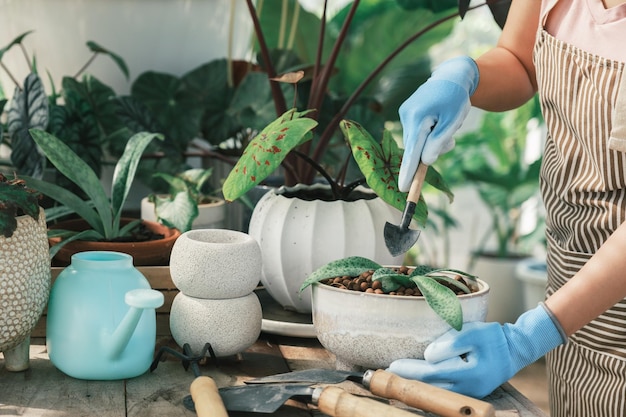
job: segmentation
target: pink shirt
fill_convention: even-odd
[[[556,38],[590,53],[609,59],[626,62],[626,3],[607,9],[601,0],[542,0],[541,20],[547,32]]]

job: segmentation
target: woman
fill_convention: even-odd
[[[521,369],[547,353],[551,415],[555,417],[626,416],[626,185],[626,77],[624,73],[626,58],[626,0],[513,0],[507,21],[497,46],[474,61],[466,57],[455,58],[440,65],[431,76],[399,109],[404,131],[405,154],[399,177],[400,188],[407,191],[419,161],[430,164],[455,145],[451,136],[461,124],[471,105],[493,111],[509,110],[523,104],[538,91],[548,132],[540,179],[542,195],[546,207],[548,282],[546,302],[520,316],[515,324],[467,323],[461,332],[451,331],[432,343],[425,352],[425,360],[399,360],[389,366],[392,372],[478,397],[486,395]]]

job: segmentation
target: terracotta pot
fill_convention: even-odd
[[[181,234],[177,229],[169,228],[159,223],[143,220],[143,224],[153,232],[164,235],[163,239],[138,242],[111,242],[89,241],[73,241],[63,246],[56,255],[53,260],[55,266],[65,266],[69,265],[73,254],[84,251],[108,251],[121,252],[129,254],[133,257],[133,264],[136,266],[164,266],[168,265],[172,248],[176,240]],[[87,229],[87,223],[81,219],[62,221],[50,227],[53,229],[62,229],[75,231],[79,231]],[[48,239],[50,246],[60,242],[60,238],[52,238]],[[123,225],[135,220],[130,218],[123,218],[120,223]]]

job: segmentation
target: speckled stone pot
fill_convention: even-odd
[[[373,369],[386,369],[392,361],[402,358],[412,358],[423,359],[423,353],[426,347],[439,336],[452,328],[430,308],[423,297],[394,296],[383,294],[373,294],[337,288],[322,284],[314,284],[312,292],[313,322],[320,343],[336,356],[336,364],[338,369],[354,370],[362,368]],[[479,281],[480,292],[459,296],[464,317],[464,322],[477,321],[484,321],[487,313],[489,286],[483,281]]]
[[[237,298],[251,293],[259,283],[261,275],[261,253],[259,245],[251,236],[237,231],[221,229],[197,229],[183,233],[177,240],[173,247],[170,259],[170,272],[172,280],[178,289],[187,296],[208,299],[218,299]]]
[[[173,338],[180,347],[188,343],[194,354],[199,355],[206,343],[210,343],[216,355],[220,357],[233,355],[243,351],[255,343],[261,332],[262,314],[261,303],[254,292],[241,297],[228,299],[202,299],[187,296],[180,292],[174,299],[170,313],[170,328]]]
[[[30,334],[41,315],[48,300],[51,276],[50,261],[48,251],[47,229],[44,213],[42,209],[37,220],[25,215],[17,218],[18,226],[12,236],[8,238],[0,235],[0,251],[2,258],[0,265],[0,351],[4,352],[6,369],[10,371],[23,371],[29,367],[29,352]]]

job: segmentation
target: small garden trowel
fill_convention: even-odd
[[[246,384],[274,384],[278,386],[285,383],[300,384],[304,383],[317,384],[334,384],[349,380],[361,384],[373,394],[382,398],[398,400],[409,406],[445,417],[495,417],[495,409],[490,403],[453,392],[420,381],[406,379],[387,371],[381,370],[368,370],[364,372],[357,372],[327,369],[308,369],[254,379],[246,381]]]
[[[322,413],[334,417],[415,417],[415,414],[403,409],[397,408],[374,399],[351,394],[338,387],[332,386],[313,387],[308,384],[270,384],[266,385],[250,385],[226,387],[219,390],[222,399],[227,410],[234,411],[265,413],[273,413],[289,399],[299,399],[316,405]]]
[[[395,257],[407,252],[417,241],[420,235],[420,230],[414,230],[409,228],[410,223],[415,211],[416,205],[419,200],[421,191],[428,168],[429,166],[420,162],[410,187],[405,208],[401,218],[401,222],[399,226],[386,222],[384,229],[384,233],[385,243],[391,255]]]

